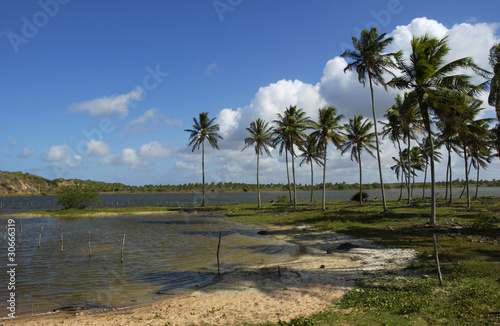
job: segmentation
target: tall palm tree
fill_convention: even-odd
[[[478,170],[480,165],[486,165],[481,160],[485,157],[489,156],[488,140],[489,134],[488,125],[492,119],[486,118],[480,119],[476,119],[477,115],[484,109],[481,108],[482,102],[475,99],[466,99],[461,102],[462,106],[457,108],[457,114],[454,116],[459,118],[455,120],[455,126],[458,137],[461,142],[465,165],[465,173],[467,201],[468,209],[471,205],[470,201],[469,180],[467,167],[468,165],[468,158],[475,156],[475,165],[474,163],[474,157],[471,162]]]
[[[278,129],[274,127],[273,136],[273,144],[275,147],[279,145],[279,155],[282,156],[285,151],[285,159],[287,179],[288,188],[289,196],[289,203],[292,204],[292,195],[290,178],[289,174],[289,170],[288,153],[291,146],[289,139],[286,137],[284,128]]]
[[[364,150],[374,158],[376,157],[371,150],[376,150],[376,146],[374,144],[375,132],[370,132],[373,126],[373,124],[367,119],[363,119],[362,115],[356,116],[355,114],[353,119],[349,118],[349,123],[345,124],[345,134],[346,140],[342,148],[342,154],[343,154],[350,150],[351,159],[356,161],[359,165],[360,187],[360,206],[362,206],[362,174],[361,151]]]
[[[384,115],[388,122],[381,122],[383,126],[382,134],[382,138],[388,137],[395,146],[397,145],[398,152],[400,159],[402,150],[401,145],[401,141],[404,141],[403,136],[401,125],[401,121],[400,112],[396,108],[396,104],[389,108]],[[398,201],[400,201],[402,197],[404,179],[403,181],[405,170],[400,168],[400,164],[399,160],[394,157],[392,158],[398,163],[390,169],[396,170],[395,171],[398,181],[400,177],[401,172],[401,180],[400,193]],[[401,98],[399,94],[398,95],[399,99]],[[397,103],[398,102],[398,98],[396,98]]]
[[[282,138],[280,142],[285,143],[285,148],[290,152],[292,163],[292,169],[294,193],[293,204],[296,209],[296,184],[295,171],[294,158],[296,155],[294,150],[294,146],[301,147],[304,142],[306,137],[305,130],[310,127],[312,122],[302,109],[297,109],[296,106],[290,106],[285,109],[284,115],[278,114],[278,119],[273,121],[278,126],[274,129],[278,132],[275,134]]]
[[[393,37],[386,37],[386,33],[378,34],[377,27],[373,27],[369,30],[365,29],[361,32],[361,38],[352,37],[354,50],[347,50],[340,56],[343,58],[348,58],[352,60],[343,71],[356,71],[358,75],[358,80],[364,87],[368,78],[371,96],[371,102],[377,152],[377,157],[381,187],[383,206],[383,213],[386,214],[387,209],[380,156],[380,149],[378,137],[377,126],[373,89],[373,84],[377,85],[381,85],[386,89],[385,82],[383,78],[383,73],[391,73],[390,68],[395,68],[393,58],[399,56],[399,53],[393,53],[387,54],[383,53],[385,48],[392,42]]]
[[[417,109],[417,104],[415,96],[410,95],[406,91],[402,97],[398,94],[395,99],[395,103],[387,112],[385,116],[386,118],[396,120],[392,122],[389,119],[390,124],[399,123],[395,130],[391,131],[391,133],[399,132],[399,137],[407,144],[408,154],[411,152],[411,139],[416,139],[418,134],[423,132],[422,124],[420,115]],[[406,175],[407,193],[407,204],[410,204],[411,200],[410,183],[410,175]],[[405,160],[409,166],[410,171],[411,169],[411,157],[407,157]],[[386,132],[396,127],[385,127]],[[400,152],[401,150],[398,142],[398,148]]]
[[[484,76],[486,72],[473,63],[473,59],[469,57],[459,59],[446,63],[444,58],[450,51],[445,38],[439,39],[427,35],[420,37],[414,37],[411,42],[411,52],[409,58],[409,62],[401,56],[396,57],[397,65],[402,75],[393,78],[388,84],[399,89],[410,89],[417,100],[425,129],[428,137],[432,136],[432,117],[434,116],[439,120],[445,120],[453,107],[449,100],[459,96],[466,97],[466,91],[471,90],[470,76],[462,74],[453,74],[457,68],[471,68],[476,72]],[[431,182],[431,204],[430,223],[436,225],[435,165],[433,158],[430,162]],[[430,137],[430,157],[434,157],[434,144]]]
[[[268,122],[266,122],[259,118],[257,120],[250,123],[250,127],[245,129],[251,134],[244,141],[246,146],[241,150],[243,150],[253,145],[257,158],[257,176],[258,204],[258,208],[261,208],[260,186],[259,181],[259,159],[262,154],[263,156],[263,150],[267,155],[271,156],[269,148],[274,147],[273,142],[272,134],[273,128],[268,126]]]
[[[500,122],[500,43],[493,46],[490,50],[489,61],[490,64],[493,69],[493,76],[491,80],[489,85],[490,89],[490,93],[488,99],[489,105],[494,106],[496,110],[497,118]]]
[[[429,163],[430,155],[430,140],[428,137],[424,137],[420,143],[419,144],[421,151],[422,160],[425,166],[424,169],[424,176],[423,187],[422,198],[425,198],[426,181],[427,177],[427,172]],[[440,162],[441,157],[442,159],[442,154],[438,151],[435,149],[439,146],[437,145],[436,144],[434,151],[434,158],[433,158],[435,162]],[[435,140],[434,143],[436,143]]]
[[[448,153],[447,165],[446,178],[446,188],[445,199],[447,199],[449,194],[449,204],[451,204],[453,196],[452,191],[452,174],[451,153],[452,151],[456,152],[460,157],[461,155],[460,142],[458,138],[456,133],[454,124],[453,119],[449,119],[437,122],[437,126],[440,131],[436,143],[438,145],[444,144]]]
[[[313,131],[311,135],[316,141],[323,154],[323,183],[322,206],[323,212],[326,208],[326,172],[327,150],[328,143],[333,143],[339,150],[343,142],[344,138],[339,131],[344,127],[340,125],[340,121],[345,116],[337,114],[337,111],[335,107],[330,106],[328,107],[318,109],[318,121],[313,123],[312,127]]]
[[[321,159],[324,157],[322,150],[318,145],[317,142],[314,138],[309,135],[306,140],[305,145],[301,148],[302,152],[301,156],[302,160],[299,165],[300,166],[305,163],[310,164],[311,168],[311,179],[310,198],[310,202],[314,201],[313,200],[314,187],[313,168],[313,163],[317,163],[320,167],[323,163]]]
[[[204,158],[205,154],[205,140],[207,140],[212,147],[219,150],[218,144],[218,140],[224,138],[218,134],[219,129],[220,129],[218,124],[213,124],[216,118],[210,119],[208,117],[208,112],[203,112],[199,114],[199,118],[197,121],[196,117],[193,117],[194,124],[192,126],[193,129],[185,129],[185,131],[190,133],[190,141],[189,146],[193,146],[192,151],[201,147],[202,147],[202,176],[203,198],[201,206],[205,206],[205,162]]]

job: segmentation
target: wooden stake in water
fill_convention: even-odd
[[[220,268],[219,259],[219,255],[221,240],[221,233],[219,233],[219,237],[217,251],[217,261],[218,275],[220,275]]]
[[[40,232],[39,235],[38,245],[38,249],[40,249],[40,248],[42,233],[44,226],[41,226]]]
[[[22,243],[22,238],[21,240],[22,234],[22,223],[23,222],[19,221],[19,229],[20,229],[18,241],[19,245],[23,244]]]
[[[123,263],[124,251],[125,237],[126,231],[124,231],[123,234],[122,244],[121,251],[121,263]]]
[[[62,226],[60,226],[60,252],[63,252],[63,237]]]
[[[91,250],[90,235],[90,229],[88,232],[88,243],[89,253],[89,257],[93,256],[92,255]]]
[[[4,243],[6,241],[7,227],[7,223],[4,228],[4,238],[3,236]]]

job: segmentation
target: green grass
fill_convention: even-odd
[[[295,211],[288,203],[266,203],[260,210],[254,205],[243,204],[239,205],[215,206],[203,208],[179,208],[149,207],[89,210],[84,212],[108,212],[124,214],[138,212],[162,212],[175,210],[180,212],[217,214],[224,215],[227,220],[249,223],[310,225],[315,228],[343,233],[371,240],[383,246],[413,249],[417,251],[417,259],[406,267],[407,273],[403,276],[388,275],[357,282],[356,288],[337,301],[331,303],[331,308],[312,316],[304,316],[287,322],[283,321],[266,325],[500,325],[500,199],[491,197],[474,200],[469,210],[464,200],[457,200],[451,205],[442,200],[438,200],[437,215],[438,226],[429,225],[429,203],[420,200],[407,207],[404,202],[388,201],[388,213],[383,217],[381,202],[367,202],[362,207],[352,202],[328,203],[326,212],[321,212],[321,203],[300,203]],[[438,247],[444,285],[440,287],[436,274],[432,237],[433,233],[438,234]],[[46,212],[47,216],[77,216],[75,211]]]

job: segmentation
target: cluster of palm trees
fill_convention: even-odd
[[[296,207],[295,159],[299,152],[303,163],[311,164],[311,201],[312,197],[313,162],[323,167],[323,190],[322,209],[325,210],[325,195],[327,148],[331,143],[343,154],[350,152],[351,160],[358,162],[360,179],[360,205],[362,205],[362,183],[361,152],[365,151],[373,157],[377,157],[384,215],[387,210],[382,172],[373,87],[377,85],[405,90],[405,94],[396,96],[394,105],[386,111],[382,136],[390,139],[400,151],[393,169],[407,188],[409,201],[411,200],[410,185],[416,170],[424,170],[427,178],[427,166],[430,166],[431,192],[431,204],[430,223],[436,224],[435,165],[442,157],[436,148],[443,145],[448,152],[447,180],[451,180],[451,151],[455,152],[464,158],[468,200],[469,200],[468,175],[470,163],[478,170],[485,167],[493,156],[499,156],[499,124],[489,130],[492,119],[478,119],[483,103],[475,97],[482,91],[490,91],[489,104],[495,107],[500,119],[500,44],[493,46],[490,52],[490,63],[494,72],[490,72],[478,67],[469,56],[446,63],[445,57],[450,51],[446,38],[438,39],[427,35],[412,38],[410,54],[404,57],[402,52],[384,53],[385,49],[393,40],[384,33],[379,35],[376,27],[361,31],[361,38],[352,37],[353,49],[345,51],[341,56],[349,60],[344,72],[356,71],[359,81],[364,87],[367,81],[370,89],[373,121],[356,115],[343,125],[340,121],[345,117],[337,113],[337,109],[331,106],[318,109],[318,121],[312,121],[301,108],[290,106],[273,121],[274,127],[260,118],[250,123],[244,149],[253,147],[257,157],[258,206],[261,207],[259,181],[259,158],[265,153],[271,155],[270,148],[278,148],[280,155],[285,155],[290,202]],[[218,134],[219,126],[203,112],[197,121],[194,117],[193,129],[188,129],[193,149],[202,147],[204,152],[204,141],[208,140],[212,147],[217,148],[217,140],[223,138]],[[474,85],[471,81],[472,76],[456,70],[469,69],[487,80],[480,85]],[[418,146],[411,146],[412,140],[416,141],[423,136]],[[290,180],[289,158],[292,166],[292,184]],[[387,81],[383,77],[388,75],[392,78]]]

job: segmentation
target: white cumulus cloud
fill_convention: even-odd
[[[117,115],[121,117],[127,116],[129,112],[129,106],[134,101],[138,101],[142,95],[143,91],[139,86],[128,93],[119,95],[107,96],[87,101],[72,104],[68,109],[71,112],[77,112],[88,111],[92,116],[107,115]]]
[[[153,108],[148,110],[141,116],[129,122],[125,128],[128,132],[133,133],[149,131],[148,126],[152,126],[154,128],[165,125],[182,127],[181,121],[176,119],[170,119],[168,115],[163,113],[157,108]]]
[[[35,148],[23,147],[21,154],[19,156],[20,158],[24,158],[28,157],[32,155],[36,152],[36,150]]]
[[[79,166],[83,161],[82,156],[76,153],[70,146],[66,144],[60,145],[54,145],[48,150],[43,154],[42,158],[47,161],[55,163],[65,168],[75,168]]]
[[[147,157],[166,158],[170,156],[172,151],[171,151],[170,147],[167,143],[163,144],[160,143],[156,141],[152,141],[150,142],[142,145],[139,150],[138,154],[142,157]]]
[[[111,149],[109,145],[102,141],[95,140],[91,139],[93,140],[88,141],[86,145],[85,151],[85,155],[96,156],[104,156],[110,153],[111,153]]]

